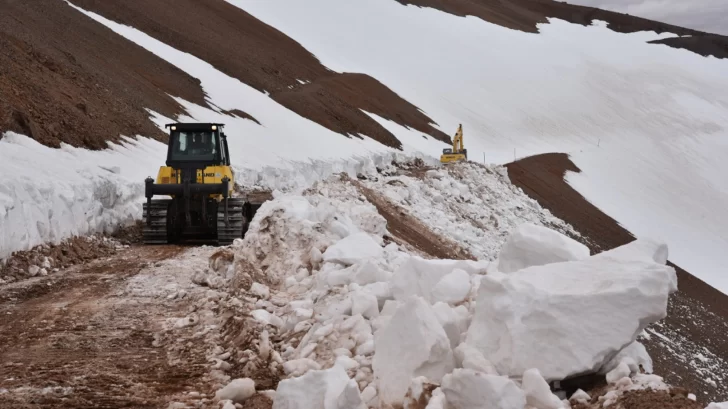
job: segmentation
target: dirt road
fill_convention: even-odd
[[[145,269],[158,267],[184,252],[184,248],[171,246],[149,247],[135,246],[107,258],[101,259],[54,274],[0,287],[0,399],[2,408],[164,408],[177,395],[193,390],[205,372],[205,363],[202,351],[185,351],[185,358],[177,366],[168,347],[157,337],[167,317],[183,314],[189,297],[150,292],[135,292],[134,283]],[[151,282],[157,288],[164,287],[165,282]],[[146,288],[147,283],[139,283],[138,289]]]

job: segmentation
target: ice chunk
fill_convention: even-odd
[[[363,232],[359,232],[350,235],[329,247],[323,254],[323,260],[326,262],[337,262],[346,265],[351,265],[364,262],[370,259],[375,259],[383,257],[383,248],[368,234]]]
[[[537,409],[559,409],[563,407],[561,400],[555,395],[551,391],[549,386],[540,373],[538,369],[533,368],[524,372],[522,379],[522,388],[525,392],[527,404]]]
[[[279,382],[276,392],[276,396],[272,409],[308,409],[312,408],[331,409],[359,409],[359,406],[339,406],[341,405],[355,404],[357,399],[362,402],[354,382],[354,391],[350,385],[350,380],[344,368],[339,365],[335,365],[327,370],[309,370],[305,375],[295,378],[286,379]]]
[[[464,300],[467,296],[471,288],[470,275],[463,270],[459,269],[454,269],[453,271],[442,278],[436,283],[432,290],[432,301],[437,302],[439,301],[452,304],[458,303]]]
[[[255,384],[253,380],[249,378],[240,378],[233,380],[223,388],[217,391],[215,395],[216,399],[221,400],[230,400],[236,403],[241,403],[255,394]]]
[[[432,298],[431,293],[436,284],[444,277],[456,269],[460,269],[470,274],[476,274],[483,273],[487,267],[487,262],[478,262],[467,260],[430,260],[415,256],[411,256],[397,268],[392,277],[390,284],[394,298],[398,300],[402,300],[412,295],[416,295],[424,298],[428,303],[432,303]]]
[[[454,361],[449,339],[428,303],[420,297],[413,296],[409,298],[398,308],[388,323],[375,334],[375,352],[372,365],[374,374],[378,381],[379,399],[380,404],[401,405],[411,379],[418,376],[424,376],[437,383],[454,368]]]
[[[597,371],[621,349],[635,340],[638,334],[648,325],[665,317],[668,298],[674,287],[675,270],[671,267],[652,262],[636,261],[618,261],[605,258],[591,257],[585,260],[531,267],[511,274],[495,273],[482,277],[473,319],[467,333],[466,342],[480,350],[501,375],[518,377],[529,368],[538,368],[547,381],[563,379],[571,375]]]
[[[566,261],[582,260],[590,256],[590,251],[586,246],[554,230],[528,223],[524,223],[518,226],[510,235],[502,247],[498,257],[498,268],[500,272],[509,273],[533,266],[537,266]]]
[[[469,369],[455,369],[452,373],[445,376],[442,380],[441,388],[444,393],[448,408],[469,409],[493,408],[504,409],[523,409],[526,404],[526,398],[524,392],[512,381],[505,377],[486,374]]]
[[[299,376],[311,370],[320,370],[321,368],[320,364],[308,358],[301,358],[288,361],[283,364],[283,368],[286,375],[295,376]]]

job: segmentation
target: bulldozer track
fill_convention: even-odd
[[[247,223],[247,219],[244,215],[244,200],[239,198],[228,198],[228,219],[229,225],[226,226],[225,219],[224,204],[221,202],[218,208],[217,217],[217,241],[220,246],[230,245],[236,238],[242,238]]]
[[[143,242],[146,244],[168,244],[167,219],[167,215],[169,203],[171,203],[171,199],[158,199],[151,201],[151,208],[148,208],[147,203],[143,203],[143,216],[144,220],[143,235]],[[151,222],[149,225],[146,221],[151,217]]]

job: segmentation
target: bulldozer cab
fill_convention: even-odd
[[[191,124],[178,123],[165,125],[170,129],[167,160],[165,165],[175,168],[186,167],[229,166],[229,154],[226,137],[222,130],[223,125],[210,123],[202,124],[195,123]]]

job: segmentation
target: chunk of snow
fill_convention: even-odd
[[[351,265],[364,262],[370,259],[374,259],[381,258],[383,254],[383,249],[370,235],[364,232],[359,232],[350,235],[329,247],[323,254],[323,260],[326,262],[337,262],[346,265]]]
[[[453,271],[442,278],[436,283],[432,290],[432,301],[437,302],[439,301],[451,304],[455,304],[464,300],[467,296],[471,288],[470,275],[463,270],[459,269],[454,269]]]
[[[452,373],[444,376],[442,380],[441,388],[444,393],[448,408],[469,409],[493,408],[504,409],[523,409],[526,404],[526,398],[524,392],[511,380],[505,377],[485,374],[469,369],[455,369]]]
[[[606,378],[607,382],[611,384],[615,383],[621,379],[629,376],[631,372],[628,364],[622,361],[618,366],[606,374]]]
[[[480,351],[466,343],[462,343],[454,350],[454,354],[456,361],[456,365],[463,368],[470,369],[487,374],[494,375],[498,375],[498,374],[491,362],[490,362],[484,357]]]
[[[358,290],[360,291],[353,292],[351,296],[352,302],[352,315],[360,314],[366,318],[373,318],[379,316],[379,306],[377,298],[374,294],[364,290]]]
[[[454,348],[460,344],[461,340],[461,334],[467,330],[467,321],[469,313],[467,309],[463,305],[453,309],[450,305],[443,302],[438,302],[432,306],[433,311],[439,322],[445,331],[450,341],[451,348]]]
[[[32,277],[38,276],[40,269],[41,268],[35,265],[31,265],[28,269],[28,274]]]
[[[462,270],[470,274],[479,274],[485,272],[488,262],[478,262],[467,260],[430,260],[415,256],[411,256],[397,268],[392,277],[390,284],[394,298],[398,300],[402,300],[412,295],[416,295],[422,297],[429,303],[433,303],[432,291],[441,279],[457,269]]]
[[[549,386],[540,373],[538,369],[533,368],[524,372],[522,379],[522,388],[525,392],[527,404],[537,409],[559,409],[563,407],[561,400],[555,395],[551,391]]]
[[[392,273],[381,269],[377,265],[372,262],[368,261],[356,267],[353,282],[363,285],[380,282],[387,282],[391,279]]]
[[[563,379],[571,375],[597,371],[621,349],[635,340],[638,334],[648,325],[665,317],[668,297],[674,288],[675,270],[671,267],[652,262],[634,261],[620,261],[591,257],[586,260],[558,263],[532,267],[509,274],[496,273],[482,277],[473,319],[467,333],[466,342],[480,350],[501,375],[518,377],[529,368],[538,368],[547,381]]]
[[[570,400],[574,400],[574,401],[582,403],[587,402],[591,400],[591,396],[586,392],[581,389],[578,389],[570,398]]]
[[[375,350],[372,366],[378,385],[380,404],[401,405],[411,379],[418,376],[424,376],[437,383],[454,368],[454,361],[449,339],[428,303],[420,297],[413,296],[407,299],[404,304],[397,309],[387,325],[375,333]]]
[[[277,388],[273,409],[308,409],[312,408],[331,409],[358,409],[357,406],[340,406],[340,403],[348,404],[356,400],[354,392],[351,387],[345,369],[338,365],[325,370],[312,370],[301,376],[280,381]],[[358,387],[355,394],[358,395]]]
[[[253,295],[263,299],[268,299],[270,296],[270,291],[268,287],[262,284],[255,282],[251,284],[250,291]]]
[[[271,325],[279,327],[283,326],[283,322],[281,318],[267,311],[262,309],[251,311],[251,315],[258,321],[262,323],[267,325]]]
[[[240,378],[233,380],[224,387],[216,392],[215,397],[219,400],[230,400],[236,403],[241,403],[255,394],[255,382],[249,378]]]
[[[505,273],[514,272],[528,267],[544,265],[559,262],[581,260],[591,256],[588,247],[558,232],[548,228],[528,223],[524,223],[518,226],[510,235],[502,247],[498,257],[498,270]]]
[[[605,374],[617,367],[622,361],[628,358],[627,362],[630,366],[631,373],[640,373],[639,366],[641,365],[646,373],[653,373],[653,362],[646,349],[640,342],[635,341],[624,348],[607,363],[600,371],[600,373]]]
[[[292,376],[298,376],[302,375],[310,370],[321,370],[321,365],[315,361],[311,359],[307,358],[301,358],[299,359],[289,360],[283,364],[284,374]]]
[[[646,238],[640,238],[620,247],[597,254],[593,257],[597,259],[607,259],[617,261],[634,261],[653,262],[659,264],[666,264],[668,257],[668,248],[666,243]]]

